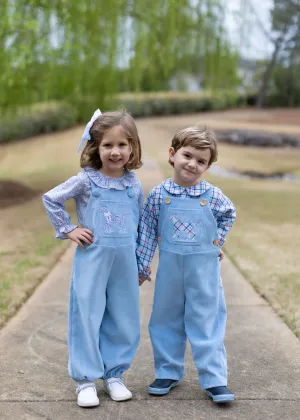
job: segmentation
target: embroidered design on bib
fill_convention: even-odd
[[[196,237],[196,233],[195,228],[201,223],[199,222],[194,223],[186,222],[182,222],[174,213],[170,218],[173,223],[174,227],[173,239],[182,239],[188,241],[193,241]]]
[[[122,233],[126,233],[127,231],[127,225],[126,223],[127,219],[127,215],[125,214],[117,214],[112,212],[106,207],[102,207],[101,206],[100,211],[104,216],[105,221],[104,226],[104,232],[107,233],[117,232]]]

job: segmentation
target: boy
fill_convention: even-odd
[[[169,162],[174,168],[173,177],[166,180],[151,190],[145,203],[140,225],[137,252],[140,285],[144,280],[149,279],[150,266],[157,244],[159,244],[159,264],[156,277],[154,301],[149,327],[154,356],[155,370],[155,380],[148,388],[149,394],[160,395],[166,394],[182,380],[184,372],[184,357],[187,337],[191,344],[194,363],[197,368],[201,387],[212,400],[217,403],[232,401],[236,398],[227,388],[227,364],[224,340],[226,321],[226,309],[223,288],[220,276],[220,262],[223,257],[221,248],[236,216],[233,204],[218,188],[203,180],[199,182],[200,178],[217,158],[217,142],[212,132],[195,127],[190,127],[180,131],[174,136],[169,152]]]

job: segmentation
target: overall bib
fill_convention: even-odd
[[[194,363],[197,368],[200,384],[203,389],[227,385],[227,364],[224,340],[226,321],[226,308],[223,287],[221,283],[217,225],[209,205],[210,189],[198,197],[182,198],[171,195],[163,188],[163,197],[158,224],[159,262],[155,286],[154,302],[149,325],[149,330],[153,348],[155,368],[155,378],[181,380],[184,374],[184,359],[187,337],[190,341]]]
[[[139,209],[137,200],[131,187],[124,190],[105,189],[97,187],[91,180],[91,193],[84,218],[84,226],[94,232],[94,242],[84,248],[77,247],[74,258],[72,278],[70,287],[69,328],[68,336],[69,346],[69,374],[74,380],[78,381],[86,379],[92,381],[99,378],[106,379],[112,377],[120,377],[130,366],[139,344],[140,332],[139,300],[138,272],[135,252],[136,248],[137,230],[139,215]]]

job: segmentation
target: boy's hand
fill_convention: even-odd
[[[139,275],[139,286],[141,286],[144,282],[144,281],[148,280],[146,281],[151,281],[151,278],[149,277],[145,277],[141,275]]]
[[[224,254],[222,250],[220,248],[219,259],[221,261],[222,261],[224,257]]]
[[[72,231],[68,233],[66,233],[67,238],[73,241],[81,247],[84,248],[84,243],[91,245],[93,242],[93,232],[86,228],[82,228],[78,227]]]

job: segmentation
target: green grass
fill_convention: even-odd
[[[225,245],[225,251],[259,293],[265,296],[271,304],[300,339],[300,262],[297,256],[300,245],[300,194],[299,183],[288,184],[284,182],[264,181],[238,181],[226,180],[214,177],[207,178],[220,187],[232,200],[235,204],[237,209],[237,219]]]
[[[35,260],[31,260],[27,258],[26,258],[17,262],[15,266],[14,267],[14,272],[21,277],[27,272],[29,268],[37,267],[40,266],[41,263],[40,262]]]
[[[219,154],[220,156],[217,165],[228,169],[233,169],[241,171],[250,170],[262,173],[271,174],[275,172],[281,172],[290,173],[296,175],[300,175],[300,149],[296,149],[288,148],[284,149],[276,148],[267,148],[251,147],[230,145],[223,143],[219,145]]]
[[[7,238],[0,246],[0,327],[7,321],[33,292],[69,245],[69,241],[63,241],[55,239],[55,232],[49,222],[41,202],[40,196],[22,205],[15,206],[1,210],[1,229],[3,236]],[[73,217],[75,216],[74,211],[74,205],[68,205],[67,207]],[[15,220],[26,220],[26,224],[16,224]]]
[[[47,256],[57,245],[57,240],[54,236],[50,236],[45,234],[42,234],[39,239],[39,242],[37,247],[36,254],[39,256]]]

